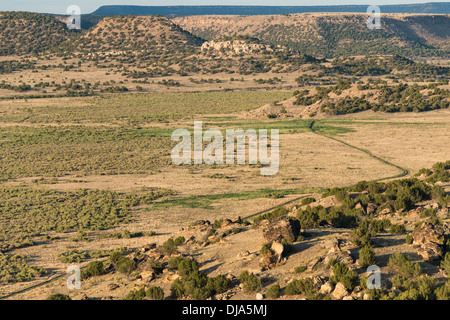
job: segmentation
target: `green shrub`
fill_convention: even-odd
[[[125,300],[142,300],[146,297],[146,293],[144,288],[140,288],[142,289],[134,290],[133,290],[130,292],[128,294],[125,298]]]
[[[70,296],[64,294],[58,293],[54,293],[56,294],[53,294],[47,297],[46,300],[71,300]]]
[[[399,273],[405,276],[410,277],[414,277],[419,275],[422,273],[422,269],[418,263],[414,263],[410,261],[409,257],[400,253],[393,253],[389,258],[387,266]]]
[[[244,292],[254,292],[260,290],[261,286],[260,279],[257,277],[253,275],[248,273],[249,272],[245,270],[240,274],[239,279],[240,283],[244,285],[243,286]]]
[[[175,256],[177,257],[172,257],[168,262],[168,267],[172,269],[178,269],[178,264],[179,266],[180,262],[186,259],[182,256]]]
[[[277,208],[264,214],[260,215],[253,220],[253,221],[255,224],[263,220],[268,220],[270,221],[283,216],[287,214],[288,212],[289,211],[285,208],[283,207],[279,207]]]
[[[406,231],[406,229],[404,225],[396,224],[392,224],[389,230],[389,233],[394,234],[404,234]]]
[[[229,290],[231,282],[226,276],[222,275],[219,275],[213,278],[208,278],[207,287],[212,291],[210,292],[219,293],[223,293]]]
[[[116,264],[117,263],[123,258],[123,254],[122,251],[116,250],[117,251],[113,251],[110,255],[109,260],[112,264]]]
[[[307,266],[297,266],[295,269],[295,273],[301,273],[307,270]]]
[[[71,249],[59,254],[58,257],[59,260],[64,263],[79,263],[89,258],[89,254],[87,252],[78,250],[76,249]]]
[[[295,280],[288,284],[288,285],[285,290],[285,294],[288,295],[294,295],[305,294],[307,299],[310,300],[315,300],[320,299],[323,297],[319,294],[318,294],[314,288],[312,279],[310,278],[305,278],[303,279]]]
[[[170,238],[163,243],[162,247],[164,254],[169,255],[171,255],[178,251],[177,250],[178,246],[184,243],[185,242],[185,238],[181,236],[179,237],[175,238],[177,239]]]
[[[413,244],[413,239],[411,235],[407,235],[405,241],[407,244]]]
[[[145,293],[145,294],[149,299],[154,300],[164,300],[164,292],[162,288],[155,286],[151,286]]]
[[[312,197],[305,197],[307,198],[303,198],[301,201],[301,206],[307,205],[312,203],[316,201],[316,199]]]
[[[353,291],[354,287],[358,284],[359,280],[358,276],[356,272],[352,270],[350,270],[346,264],[342,262],[338,263],[336,263],[333,267],[333,274],[330,278],[329,281],[334,284],[336,284],[340,282],[344,285],[347,290]]]
[[[130,275],[132,271],[134,271],[136,268],[136,263],[132,260],[126,257],[122,257],[119,261],[117,265],[117,270],[121,273],[125,274],[126,275]]]
[[[440,268],[444,270],[447,274],[448,275],[450,275],[450,252],[446,252],[444,259],[442,260],[440,264]]]
[[[272,248],[271,250],[271,245],[269,243],[265,243],[265,245],[264,243],[260,250],[260,254],[263,256],[267,255],[268,254],[272,254],[273,252]]]
[[[277,284],[271,286],[266,290],[265,294],[267,298],[272,299],[276,299],[280,297],[280,286]]]
[[[372,247],[370,246],[372,245],[365,245],[364,247],[360,249],[359,254],[359,265],[363,267],[367,267],[371,265],[375,265],[376,264],[375,255]]]
[[[439,287],[435,290],[436,300],[450,300],[450,283],[447,281],[445,284]]]
[[[103,262],[99,261],[94,261],[90,262],[87,268],[88,269],[83,270],[82,275],[82,279],[86,279],[90,277],[95,276],[103,275],[105,272]]]

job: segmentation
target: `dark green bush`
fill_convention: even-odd
[[[274,284],[267,289],[265,293],[266,297],[270,299],[276,299],[280,297],[280,287],[278,284]]]
[[[82,276],[81,274],[82,279],[86,279],[90,277],[95,276],[103,275],[105,272],[103,262],[99,261],[93,261],[89,263],[87,268],[86,269],[82,271]]]
[[[375,265],[376,263],[374,251],[372,247],[368,244],[361,248],[359,254],[359,265],[363,267],[367,267],[371,265]]]
[[[260,279],[257,277],[253,275],[248,273],[249,272],[245,270],[240,274],[239,279],[240,283],[244,285],[243,286],[244,292],[254,292],[260,290],[261,286]]]
[[[54,293],[56,294],[53,294],[47,297],[46,300],[71,300],[70,296],[64,294],[58,293]]]
[[[347,290],[353,291],[354,287],[358,284],[359,280],[359,278],[356,272],[352,270],[350,270],[346,264],[342,262],[338,263],[336,263],[333,267],[333,274],[330,278],[329,281],[334,284],[336,284],[340,282],[344,285]]]
[[[130,292],[128,294],[125,298],[124,300],[143,300],[146,296],[145,289],[143,288],[137,290],[133,290]]]
[[[394,234],[404,234],[406,231],[406,229],[404,225],[396,224],[392,224],[389,230],[389,233]]]
[[[164,300],[164,292],[162,288],[155,286],[151,286],[145,293],[145,294],[149,299],[154,300]]]
[[[131,259],[126,257],[122,257],[119,261],[117,265],[117,270],[121,273],[128,275],[130,275],[132,271],[134,271],[136,268],[136,263],[132,260]]]
[[[399,273],[405,276],[409,277],[413,277],[418,276],[422,273],[422,269],[418,263],[415,263],[411,262],[409,257],[400,253],[395,253],[390,256],[388,261],[387,266]]]

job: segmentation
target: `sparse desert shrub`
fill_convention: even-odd
[[[347,290],[353,291],[354,287],[358,284],[359,279],[357,273],[354,271],[349,269],[347,265],[342,262],[338,262],[340,263],[336,263],[333,267],[333,276],[330,277],[329,281],[334,284],[336,284],[340,282],[344,285]]]
[[[307,299],[310,300],[317,300],[322,298],[322,295],[318,294],[314,288],[312,279],[310,278],[303,278],[305,279],[301,279],[295,280],[288,284],[288,285],[285,290],[285,294],[288,295],[294,295],[305,294]]]
[[[211,291],[215,293],[219,293],[219,294],[227,291],[230,287],[231,282],[226,276],[222,275],[218,275],[218,276],[212,278],[208,278],[207,286]]]
[[[172,269],[178,269],[178,264],[179,266],[180,262],[186,259],[182,256],[175,256],[177,257],[172,257],[168,262],[168,267]]]
[[[122,251],[116,250],[110,254],[109,260],[112,264],[116,264],[117,263],[122,259],[123,255]]]
[[[260,250],[260,254],[263,256],[267,255],[268,254],[273,254],[273,250],[271,249],[271,245],[269,243],[265,243],[265,245],[264,243]]]
[[[180,277],[173,282],[171,286],[171,292],[175,297],[180,298],[184,296],[188,296],[195,300],[204,300],[216,293],[222,293],[228,290],[230,285],[230,280],[223,275],[219,275],[213,278],[209,278],[204,272],[200,271],[198,263],[194,260],[184,258],[176,257],[171,259],[170,263],[172,266],[179,262],[177,267]]]
[[[257,277],[249,273],[245,270],[240,274],[239,279],[240,283],[244,285],[243,286],[244,292],[253,292],[258,291],[261,287],[260,279]]]
[[[64,263],[78,263],[82,262],[89,257],[88,253],[84,251],[82,251],[75,249],[71,249],[59,254],[58,257],[59,260]]]
[[[411,235],[407,235],[405,239],[405,242],[408,244],[413,244],[413,239]]]
[[[267,289],[265,293],[266,297],[270,299],[276,299],[280,297],[280,287],[278,284],[274,284]]]
[[[162,288],[156,286],[152,286],[148,289],[147,289],[146,293],[145,293],[148,298],[152,300],[164,300],[164,292]]]
[[[436,300],[450,300],[450,283],[447,281],[445,284],[439,287],[435,290]]]
[[[410,261],[409,257],[403,254],[399,253],[394,253],[389,258],[387,266],[401,274],[408,277],[413,277],[418,276],[422,273],[422,269],[418,263],[414,263]]]
[[[303,198],[301,201],[301,204],[302,206],[310,204],[316,201],[316,199],[312,197],[305,197],[307,198]]]
[[[255,224],[263,220],[268,220],[270,221],[282,216],[286,215],[288,212],[289,211],[285,208],[283,207],[279,207],[271,211],[261,215],[255,218],[254,221]]]
[[[117,270],[121,273],[122,273],[126,275],[130,275],[132,271],[134,271],[136,268],[136,263],[132,260],[131,259],[126,257],[122,257],[117,264]]]
[[[99,261],[93,261],[89,263],[88,267],[84,270],[83,270],[81,275],[82,279],[86,279],[90,277],[95,276],[103,275],[105,272],[103,262]]]
[[[359,254],[359,265],[363,267],[367,267],[376,263],[375,256],[372,246],[368,244],[361,248]]]
[[[58,293],[54,293],[56,294],[53,294],[47,297],[46,300],[71,300],[70,296],[64,294]]]
[[[295,273],[301,273],[307,270],[307,266],[297,266],[295,269]]]
[[[124,300],[142,300],[146,297],[146,293],[144,288],[140,288],[142,289],[134,290],[133,290],[130,292],[128,294],[125,298]]]
[[[447,274],[448,275],[450,275],[450,252],[446,252],[444,259],[442,260],[440,264],[440,268],[444,270]]]
[[[178,246],[184,243],[185,242],[185,238],[181,236],[175,239],[171,238],[165,241],[162,246],[163,248],[163,252],[168,255],[170,255],[174,254],[177,250]]]
[[[392,224],[389,230],[389,233],[394,234],[404,234],[406,231],[406,229],[404,225],[396,224]]]

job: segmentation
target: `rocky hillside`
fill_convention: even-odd
[[[275,44],[286,46],[314,56],[333,57],[344,55],[386,54],[399,54],[410,57],[446,56],[450,55],[450,17],[446,15],[419,15],[391,14],[382,16],[382,30],[371,30],[366,27],[367,14],[323,13],[305,13],[303,14],[252,16],[194,16],[173,18],[174,22],[195,35],[207,40],[212,40],[221,36],[234,35],[244,35],[254,37]]]
[[[105,54],[116,55],[123,54],[127,52],[144,52],[147,54],[155,55],[169,53],[191,53],[199,47],[203,41],[183,30],[167,18],[154,16],[128,16],[124,17],[108,17],[103,19],[96,25],[85,33],[72,44],[74,50],[89,54]]]
[[[25,12],[0,12],[0,56],[15,55],[42,52],[53,48],[66,40],[74,33],[67,29],[66,25],[59,20],[49,15]]]

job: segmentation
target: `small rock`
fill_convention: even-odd
[[[107,290],[110,291],[112,291],[118,288],[119,286],[118,284],[114,283],[109,283],[107,286]]]
[[[256,294],[256,299],[259,300],[263,300],[264,298],[263,294],[259,293]]]

